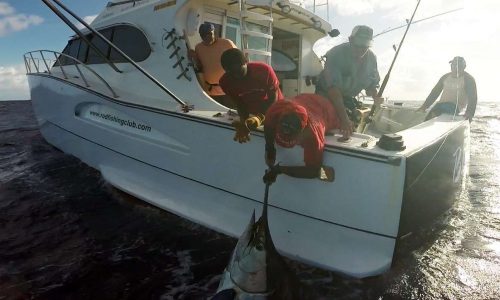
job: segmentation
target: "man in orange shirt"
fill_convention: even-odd
[[[203,73],[205,89],[212,98],[221,104],[227,107],[234,108],[234,105],[231,100],[224,92],[219,85],[219,80],[225,72],[221,64],[221,57],[223,52],[229,49],[236,48],[235,44],[231,40],[222,38],[215,38],[214,26],[210,23],[204,23],[199,28],[199,34],[203,41],[196,45],[195,50],[190,53],[191,58],[195,62],[197,69]]]

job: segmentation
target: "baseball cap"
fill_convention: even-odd
[[[358,25],[353,28],[350,38],[351,43],[355,45],[355,46],[366,47],[370,47],[372,43],[373,39],[373,29],[368,26],[364,25]]]
[[[212,31],[216,30],[215,29],[214,25],[210,23],[204,23],[200,25],[199,29],[199,33],[201,37],[205,37],[204,36]]]
[[[451,61],[450,59],[449,63],[455,63],[453,62],[460,64],[462,64],[464,67],[466,64],[466,62],[464,58],[460,56],[458,56],[454,57]]]

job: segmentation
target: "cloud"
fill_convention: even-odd
[[[387,9],[401,6],[401,1],[397,0],[386,0],[382,1],[376,0],[339,0],[335,1],[331,1],[329,6],[331,11],[332,9],[337,15],[344,16],[356,16],[373,13],[375,11],[379,8]],[[312,8],[316,2],[317,11],[321,11],[326,9],[327,0],[304,0],[300,1],[307,7]]]
[[[0,37],[5,36],[13,32],[24,30],[33,25],[37,25],[41,24],[44,20],[42,17],[34,15],[17,14],[14,8],[5,2],[0,2]]]
[[[345,17],[356,17],[376,13],[377,18],[380,19],[403,21],[408,18],[409,19],[415,8],[416,2],[411,1],[391,0],[339,0],[335,1],[330,1],[330,14],[333,14]],[[440,13],[457,8],[464,7],[464,0],[435,0],[431,1],[422,1],[416,14],[416,19],[419,16],[427,16]],[[312,9],[314,2],[316,2],[317,10],[320,14],[324,14],[326,7],[327,0],[302,0],[306,7]],[[494,0],[484,0],[493,2]],[[370,23],[370,20],[365,21]]]
[[[0,66],[0,100],[26,100],[30,98],[28,84],[24,65],[14,65],[12,66]]]
[[[14,8],[7,3],[3,2],[0,2],[0,16],[4,15],[8,15],[14,13]]]
[[[500,60],[498,56],[500,29],[497,13],[500,9],[500,0],[484,0],[480,1],[468,0],[434,0],[432,1],[422,1],[418,9],[415,19],[423,18],[462,7],[464,9],[418,23],[411,27],[393,70],[384,95],[388,95],[392,99],[417,100],[424,100],[441,75],[450,71],[448,61],[455,56],[464,56],[467,61],[467,71],[475,77],[478,87],[478,93],[479,99],[484,101],[495,100],[497,81],[494,71],[500,69]],[[344,13],[358,14],[361,10],[365,12],[362,16],[342,19],[343,21],[358,20],[363,20],[374,28],[376,33],[380,32],[383,28],[392,28],[404,24],[404,18],[410,18],[417,2],[410,1],[388,0],[380,1],[340,0],[336,2],[337,9],[332,10],[338,14],[337,8],[341,7]],[[385,76],[395,54],[392,45],[400,43],[405,28],[375,38],[373,49],[378,58],[380,76]],[[347,41],[348,30],[343,36],[335,38],[326,38],[318,42],[314,48],[316,53],[322,55],[331,47]]]
[[[497,80],[491,73],[500,68],[500,59],[497,58],[500,47],[500,42],[497,38],[500,34],[500,24],[497,20],[496,12],[500,10],[500,2],[491,1],[465,1],[464,9],[456,13],[450,14],[445,17],[440,17],[411,29],[397,62],[387,89],[387,94],[398,98],[415,99],[424,99],[442,74],[451,71],[448,62],[454,56],[464,56],[467,61],[467,71],[474,76],[478,85],[478,95],[480,100],[495,100]],[[390,49],[382,50],[381,46],[377,50],[381,70],[387,70],[394,54]]]
[[[304,7],[307,1],[308,2],[307,0],[306,0],[290,0],[290,2],[299,6],[300,6]]]

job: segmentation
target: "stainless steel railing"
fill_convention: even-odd
[[[24,54],[24,58],[27,74],[37,74],[44,73],[70,82],[70,78],[68,75],[69,68],[75,68],[79,75],[80,76],[73,76],[72,79],[81,79],[81,80],[85,87],[91,87],[90,82],[82,70],[83,68],[96,78],[106,87],[114,98],[119,98],[118,94],[113,89],[104,78],[87,65],[77,59],[66,54],[50,50],[36,50]],[[61,57],[70,62],[69,65],[66,60],[64,66],[61,61]],[[61,70],[60,74],[54,71],[56,70]],[[55,58],[51,58],[52,54]]]

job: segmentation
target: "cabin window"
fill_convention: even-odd
[[[267,48],[268,39],[262,37],[258,37],[250,36],[248,37],[249,49],[261,50],[265,51]],[[264,33],[268,33],[269,31],[268,27],[257,24],[247,22],[247,30],[257,32]]]
[[[235,45],[239,48],[241,48],[241,42],[240,27],[240,23],[238,19],[227,17],[227,19],[225,31],[225,37],[228,39],[232,40]]]
[[[93,35],[92,34],[90,42],[92,42],[95,47],[100,51],[107,57],[109,57],[109,52],[111,47],[106,43],[100,37]],[[88,54],[86,62],[89,64],[106,63],[105,59],[98,54],[98,52],[93,49],[94,48],[89,47],[88,52]],[[110,29],[105,29],[100,32],[103,36],[109,40],[111,40],[112,30]]]
[[[248,49],[267,51],[267,46],[270,41],[267,38],[250,36],[248,38]],[[247,30],[252,31],[263,33],[268,33],[269,31],[268,27],[261,25],[247,22]],[[266,62],[267,58],[266,56],[253,54],[249,56],[250,61],[262,61]]]
[[[120,25],[113,28],[114,30],[112,41],[115,45],[132,59],[136,62],[144,61],[150,54],[152,52],[147,39],[144,35],[139,29],[129,26]],[[127,62],[118,52],[111,48],[110,58],[112,62]]]
[[[235,18],[227,17],[226,22],[225,37],[233,41],[237,47],[241,49],[242,44],[241,39],[241,28],[240,21]],[[267,51],[267,43],[270,43],[266,38],[260,37],[248,36],[248,49],[260,50]],[[247,30],[252,31],[264,33],[268,33],[269,31],[268,27],[261,25],[247,22]],[[261,55],[253,55],[253,54],[248,57],[250,61],[266,61],[266,57]]]
[[[68,52],[67,54],[72,57],[77,57],[80,45],[80,40],[72,40],[69,46]]]
[[[112,42],[135,62],[141,62],[148,58],[151,53],[151,49],[148,41],[145,35],[137,28],[127,25],[120,25],[104,29],[99,31],[102,35]],[[99,64],[106,63],[106,60],[79,38],[69,41],[63,52],[64,54],[78,59],[78,60],[87,64]],[[90,41],[112,62],[116,63],[127,62],[118,52],[114,50],[101,39],[93,34],[87,34],[85,37]],[[63,65],[73,64],[72,60],[65,58],[61,58],[59,62]]]
[[[77,57],[78,60],[82,62],[86,62],[88,51],[89,53],[89,48],[87,44],[84,42],[80,42],[82,41],[78,40],[79,44],[79,48],[77,56],[73,56],[73,57]]]

